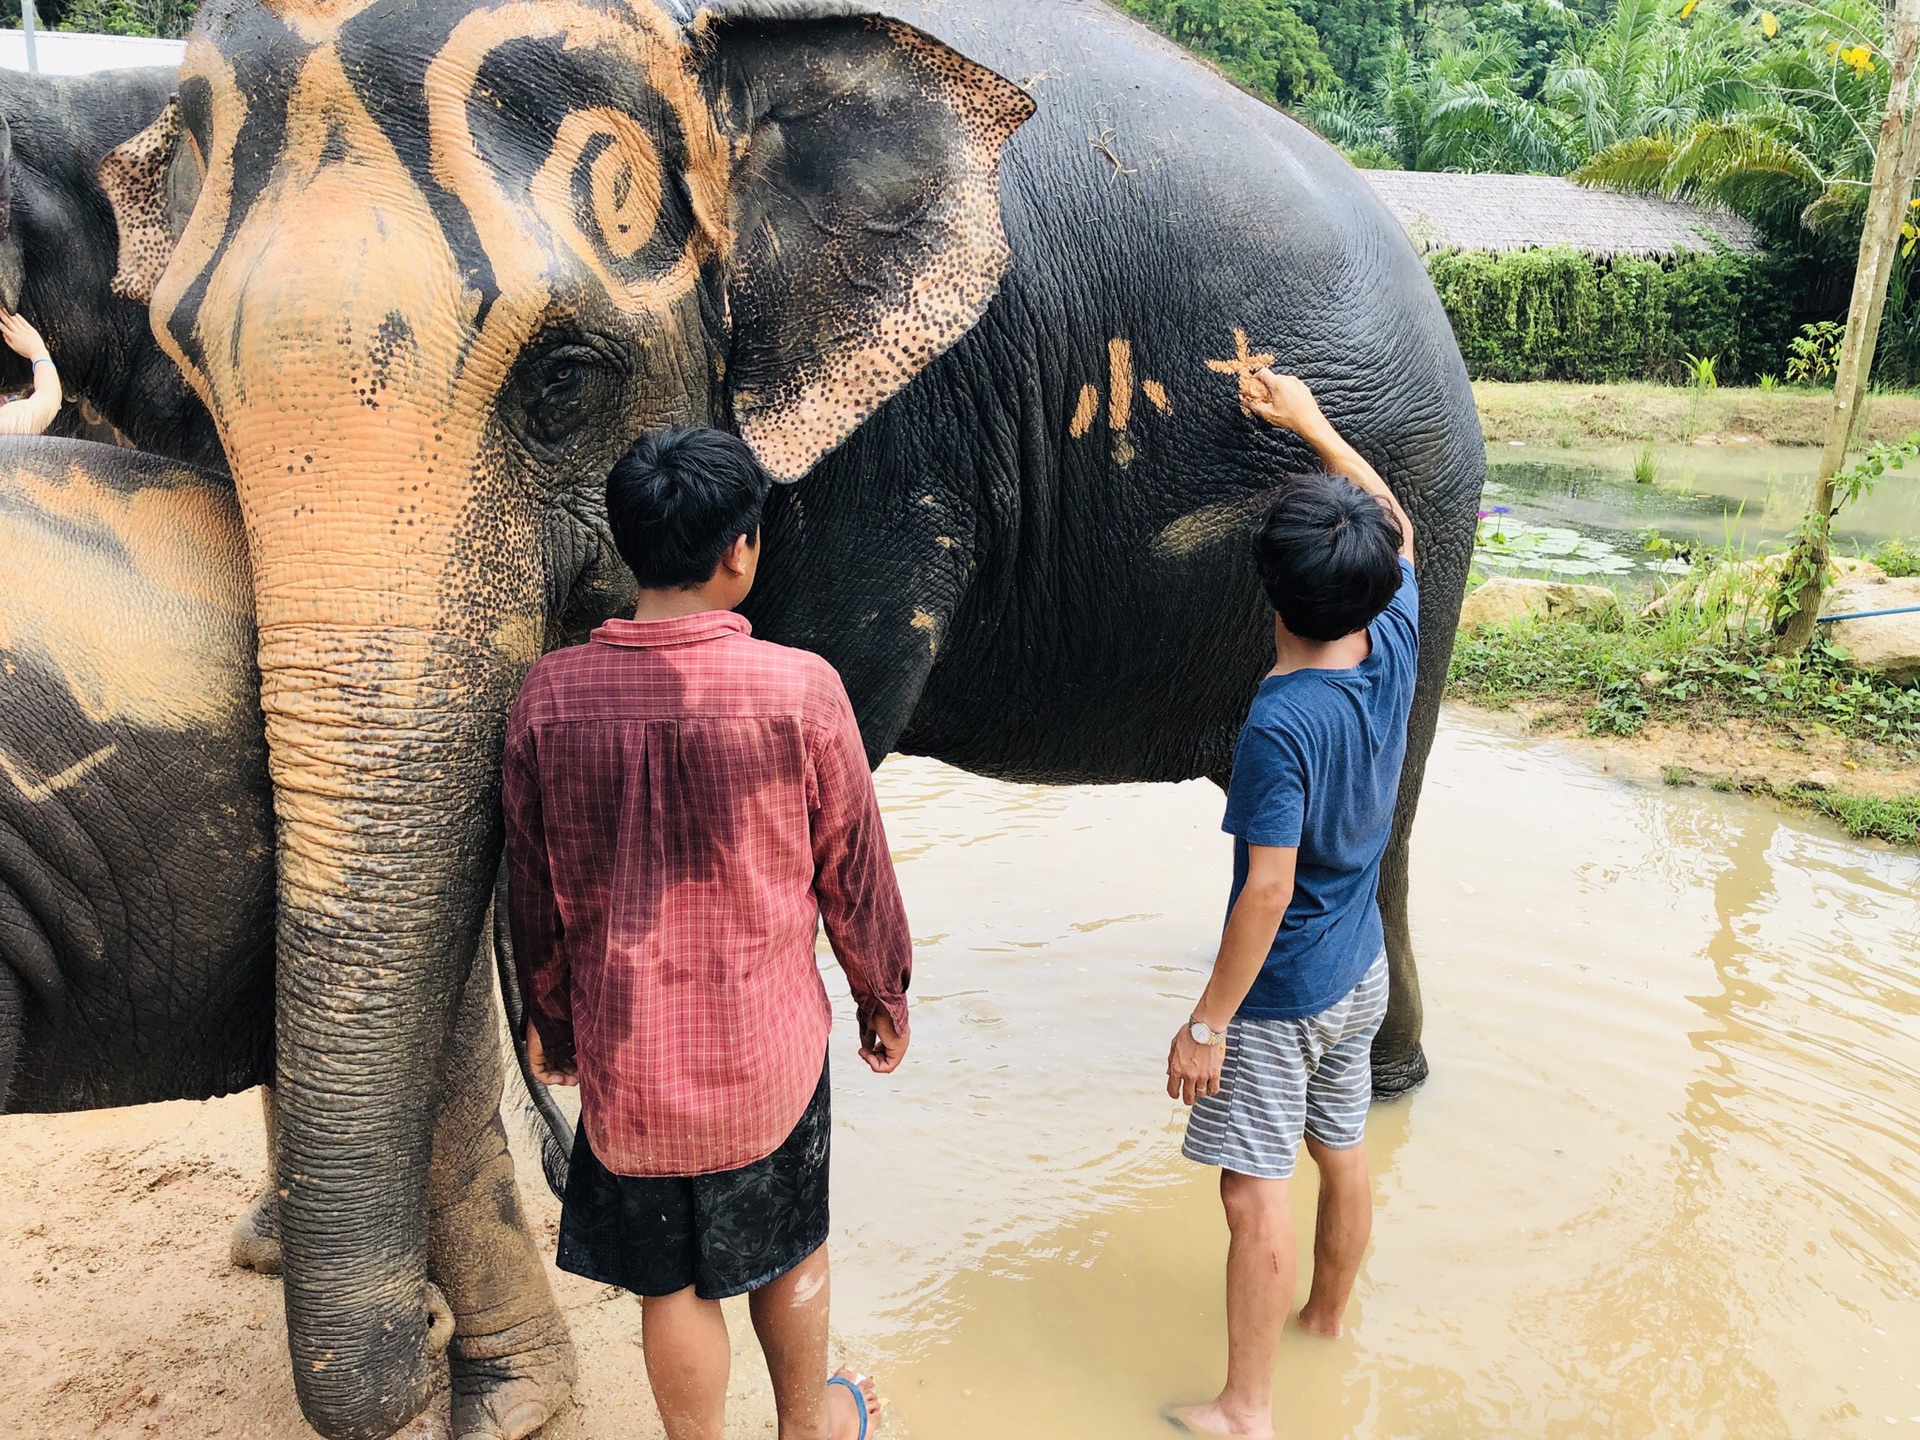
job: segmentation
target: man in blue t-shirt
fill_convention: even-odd
[[[1237,744],[1223,828],[1236,837],[1231,910],[1209,982],[1168,1057],[1168,1093],[1193,1106],[1183,1152],[1197,1162],[1222,1166],[1221,1193],[1231,1234],[1227,1268],[1228,1377],[1215,1401],[1168,1412],[1188,1432],[1204,1435],[1271,1437],[1271,1389],[1279,1337],[1294,1292],[1295,1254],[1288,1184],[1303,1137],[1321,1175],[1312,1287],[1298,1324],[1311,1333],[1336,1338],[1370,1232],[1373,1200],[1361,1141],[1371,1090],[1370,1048],[1385,1012],[1389,984],[1375,889],[1394,814],[1416,669],[1418,610],[1410,521],[1377,472],[1331,427],[1302,381],[1265,370],[1242,383],[1248,411],[1305,439],[1329,472],[1293,476],[1277,492],[1253,533],[1255,564],[1275,611],[1276,664],[1259,688]]]

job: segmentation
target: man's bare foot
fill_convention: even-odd
[[[859,1409],[852,1394],[845,1385],[829,1383],[827,1387],[829,1410],[834,1440],[856,1440],[862,1433]],[[836,1372],[836,1377],[852,1382],[864,1399],[867,1416],[866,1434],[870,1436],[877,1431],[881,1417],[881,1403],[872,1380],[848,1366],[843,1366]]]
[[[1303,1308],[1296,1318],[1296,1323],[1300,1329],[1314,1335],[1330,1339],[1339,1339],[1343,1334],[1343,1318],[1340,1314],[1322,1315],[1309,1306]]]
[[[1236,1440],[1273,1440],[1271,1416],[1229,1410],[1218,1399],[1204,1404],[1173,1407],[1164,1412],[1167,1419],[1177,1428],[1193,1436],[1206,1437],[1232,1437]]]

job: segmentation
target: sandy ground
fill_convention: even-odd
[[[174,1436],[205,1440],[298,1440],[314,1435],[299,1416],[287,1364],[280,1282],[229,1268],[228,1232],[259,1186],[264,1160],[257,1099],[247,1094],[199,1104],[186,1102],[73,1115],[0,1117],[0,1256],[0,1436],[63,1439]],[[642,1371],[637,1303],[620,1291],[551,1272],[581,1355],[581,1404],[567,1422],[546,1427],[548,1440],[650,1440],[663,1434]],[[730,1317],[737,1344],[730,1436],[765,1437],[773,1426],[762,1361],[743,1311]],[[528,1209],[550,1255],[559,1210],[526,1153],[516,1157]],[[447,1435],[445,1414],[431,1412],[405,1433],[418,1440]]]

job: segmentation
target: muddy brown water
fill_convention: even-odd
[[[1275,1420],[1288,1436],[1920,1436],[1920,858],[1864,846],[1743,797],[1628,785],[1551,745],[1514,739],[1455,711],[1438,741],[1417,834],[1413,908],[1426,980],[1430,1084],[1370,1119],[1377,1229],[1342,1342],[1287,1336]],[[913,1073],[891,1088],[843,1074],[836,1182],[839,1324],[888,1359],[896,1413],[912,1439],[1166,1436],[1160,1405],[1209,1395],[1222,1374],[1224,1228],[1209,1173],[1178,1158],[1181,1112],[1160,1090],[1166,1046],[1210,963],[1229,858],[1211,785],[1055,791],[992,785],[922,762],[893,761],[882,784],[919,946]],[[1311,1182],[1295,1185],[1299,1234],[1307,1241]]]
[[[1377,1228],[1342,1342],[1286,1337],[1275,1418],[1288,1437],[1920,1437],[1920,856],[1869,847],[1741,796],[1627,784],[1580,755],[1452,710],[1436,747],[1416,842],[1414,914],[1427,982],[1429,1085],[1370,1117]],[[1166,1044],[1198,989],[1222,918],[1228,854],[1211,785],[1042,789],[994,784],[922,761],[892,759],[879,780],[917,940],[914,1052],[892,1081],[863,1071],[845,1025],[835,1039],[835,1353],[878,1373],[893,1399],[887,1433],[913,1440],[1159,1440],[1161,1405],[1211,1393],[1223,1364],[1222,1227],[1212,1177],[1177,1156],[1182,1114],[1161,1089]],[[0,1424],[17,1434],[296,1437],[274,1282],[224,1269],[225,1226],[255,1185],[258,1141],[251,1098],[1,1123]],[[616,1293],[562,1276],[559,1290],[582,1350],[586,1437],[658,1436],[640,1371],[635,1307]],[[751,1341],[741,1341],[731,1437],[772,1434]],[[554,1207],[525,1176],[535,1220],[551,1239]],[[1312,1209],[1310,1164],[1294,1196],[1303,1240]]]

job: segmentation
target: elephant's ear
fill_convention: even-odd
[[[12,225],[12,204],[14,189],[11,130],[4,117],[0,117],[0,299],[10,311],[19,305],[24,276],[21,242]]]
[[[728,377],[735,422],[774,476],[796,480],[980,319],[1010,258],[999,209],[999,159],[1004,144],[1035,107],[1021,89],[921,32],[895,20],[766,3],[745,11],[738,5],[703,12],[694,23],[719,127],[732,147],[727,284],[732,330]]]
[[[178,98],[173,96],[153,122],[106,154],[95,173],[115,215],[119,243],[118,264],[110,286],[117,295],[147,305],[191,213],[203,174],[197,150],[186,135]]]

